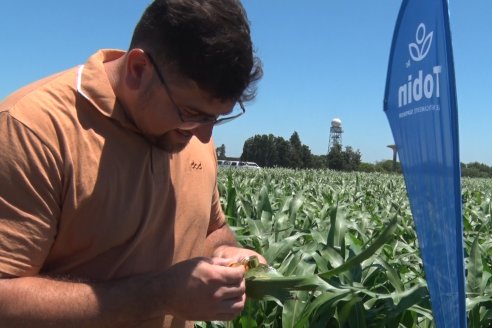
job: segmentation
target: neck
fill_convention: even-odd
[[[104,67],[108,78],[111,85],[117,97],[119,96],[118,91],[121,87],[120,85],[123,74],[122,69],[122,59],[126,56],[123,56],[115,60],[109,61],[104,63]]]

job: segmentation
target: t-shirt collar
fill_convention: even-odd
[[[104,66],[104,62],[115,60],[124,55],[125,51],[109,49],[104,49],[98,51],[89,58],[85,64],[79,67],[77,78],[77,91],[93,105],[101,114],[115,120],[124,127],[138,132],[135,126],[128,118],[124,109],[117,99],[106,73]]]

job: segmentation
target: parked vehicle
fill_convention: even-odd
[[[239,167],[249,168],[256,169],[260,169],[260,165],[259,167],[255,162],[240,162],[239,165]]]
[[[256,169],[261,169],[261,167],[259,166],[254,162],[239,161],[231,160],[218,160],[218,165],[219,167],[228,168],[237,168]]]

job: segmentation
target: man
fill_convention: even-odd
[[[147,9],[136,27],[129,51],[102,50],[91,56],[85,64],[34,83],[7,97],[0,106],[0,327],[152,327],[193,325],[191,320],[230,320],[239,314],[245,303],[244,267],[228,265],[256,252],[237,247],[235,237],[225,222],[216,185],[217,166],[211,134],[215,124],[226,122],[244,113],[243,101],[254,97],[254,82],[261,77],[261,68],[253,53],[246,15],[238,0],[155,0]]]

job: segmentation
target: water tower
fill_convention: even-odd
[[[339,118],[335,118],[331,120],[330,134],[328,152],[330,152],[330,151],[334,145],[338,144],[338,145],[342,146],[342,133],[343,133],[341,120]]]
[[[387,147],[392,149],[393,151],[393,157],[392,161],[393,165],[392,164],[393,170],[394,171],[396,171],[397,163],[397,148],[395,144],[391,144],[393,145],[388,145]]]

